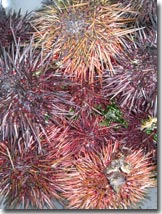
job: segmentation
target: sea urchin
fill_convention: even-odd
[[[30,23],[31,19],[31,15],[30,13],[26,13],[23,17],[23,15],[21,15],[20,10],[18,13],[10,11],[9,13],[6,13],[4,9],[2,7],[0,10],[0,45],[4,47],[8,47],[9,46],[16,40],[21,40],[21,43],[26,43],[30,41],[31,36],[34,31],[34,29]]]
[[[128,34],[133,32],[135,30],[126,28],[126,23],[133,22],[133,19],[122,18],[124,13],[131,13],[128,7],[124,8],[119,4],[110,5],[109,2],[99,1],[85,1],[79,0],[75,1],[66,1],[60,5],[56,0],[51,3],[44,4],[44,8],[36,12],[34,21],[31,22],[37,31],[35,35],[38,43],[45,42],[47,50],[54,48],[55,50],[55,56],[57,55],[57,62],[64,72],[65,73],[70,73],[74,79],[76,79],[82,82],[87,79],[90,84],[94,82],[96,73],[102,79],[102,70],[108,68],[112,75],[113,71],[113,63],[125,45],[124,44],[129,37]]]
[[[112,77],[105,77],[104,81],[105,85],[104,88],[104,92],[105,96],[111,99],[116,98],[117,103],[122,107],[127,107],[130,112],[132,110],[137,112],[149,110],[152,111],[152,114],[156,115],[157,109],[157,48],[148,48],[144,49],[138,48],[130,50],[130,57],[124,60],[125,64],[121,68],[117,67],[116,74]]]
[[[103,146],[101,150],[99,150],[97,154],[93,153],[86,153],[85,157],[81,157],[73,161],[73,168],[72,166],[67,169],[67,173],[61,181],[66,183],[63,194],[68,201],[68,208],[73,209],[117,209],[132,207],[136,205],[140,201],[146,197],[147,188],[154,186],[155,182],[152,172],[154,168],[149,161],[148,157],[143,155],[142,150],[133,150],[130,148],[119,148],[117,142],[113,145],[111,141],[108,141],[106,146]]]
[[[3,52],[0,58],[0,110],[1,114],[0,123],[0,132],[3,140],[10,140],[18,138],[21,131],[21,134],[24,138],[24,142],[26,142],[25,139],[29,139],[32,133],[36,140],[40,145],[40,140],[38,136],[39,131],[44,131],[44,127],[47,121],[47,119],[58,124],[61,119],[63,119],[65,114],[69,114],[66,108],[66,104],[72,103],[69,100],[71,99],[70,95],[67,93],[57,89],[58,79],[54,77],[54,72],[52,69],[52,75],[48,66],[50,59],[50,53],[43,57],[43,49],[39,52],[37,48],[33,48],[32,42],[21,51],[20,45],[12,46],[12,50],[8,52],[4,49],[1,51]],[[41,144],[39,148],[41,150]]]
[[[1,179],[0,188],[0,192],[1,202],[3,202],[3,206],[7,209],[52,209],[56,208],[55,203],[58,199],[61,203],[61,198],[59,195],[61,188],[57,182],[57,179],[61,174],[59,167],[51,167],[60,161],[53,156],[48,155],[52,148],[48,143],[43,142],[43,150],[39,155],[38,152],[37,145],[32,137],[30,138],[28,144],[30,145],[27,150],[24,146],[23,139],[20,137],[14,145],[9,143],[6,141],[0,142],[0,181]]]

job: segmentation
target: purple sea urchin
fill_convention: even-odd
[[[136,27],[138,27],[142,29],[134,33],[134,43],[140,47],[142,46],[147,47],[157,47],[157,0],[138,0],[136,1],[132,0],[127,2],[133,10],[137,11],[136,19],[135,23]],[[126,4],[126,1],[122,3]]]
[[[135,30],[126,28],[126,23],[133,22],[133,19],[122,18],[124,13],[131,13],[131,11],[127,8],[122,7],[122,4],[118,4],[110,5],[109,2],[93,1],[84,1],[78,0],[76,1],[56,2],[54,1],[50,4],[44,5],[44,8],[36,12],[34,21],[32,22],[35,27],[37,32],[35,35],[38,43],[45,42],[47,50],[54,48],[57,55],[58,53],[57,62],[64,73],[68,73],[72,75],[72,77],[78,81],[83,82],[86,80],[90,83],[94,83],[96,73],[102,80],[102,73],[103,69],[108,68],[112,75],[113,71],[113,64],[116,58],[123,49],[124,44],[129,37],[128,34],[133,32]]]
[[[128,6],[138,13],[130,15],[135,18],[135,23],[132,24],[136,25],[134,26],[140,28],[140,30],[136,31],[133,37],[134,43],[136,46],[141,47],[141,46],[146,47],[157,47],[157,0],[114,0],[111,2],[115,3],[119,2],[126,6],[130,5]]]
[[[131,206],[136,206],[138,202],[145,198],[147,192],[147,188],[154,186],[155,182],[152,171],[154,168],[149,161],[148,157],[143,155],[142,150],[132,150],[131,148],[127,148],[123,149],[118,147],[117,142],[113,145],[111,141],[108,141],[106,146],[103,146],[100,151],[99,149],[97,154],[89,152],[85,154],[85,157],[81,157],[73,161],[73,165],[67,169],[64,178],[60,179],[59,182],[65,183],[64,188],[63,196],[67,199],[68,203],[68,208],[73,209],[118,209],[127,208]]]
[[[30,13],[26,13],[24,16],[20,14],[20,10],[18,13],[14,12],[11,12],[11,11],[7,14],[4,9],[1,9],[0,12],[0,42],[1,46],[5,47],[10,46],[15,40],[21,40],[21,43],[26,43],[30,41],[31,36],[34,31],[34,27],[33,29],[30,23],[31,19],[31,15]]]
[[[64,115],[69,114],[66,108],[71,102],[68,100],[72,99],[68,93],[57,89],[57,84],[61,83],[55,78],[54,71],[51,72],[49,68],[48,70],[48,65],[50,61],[50,53],[43,58],[43,49],[40,53],[36,48],[32,47],[32,42],[21,51],[19,44],[12,48],[10,54],[3,49],[3,53],[0,58],[0,110],[1,114],[0,123],[0,131],[2,135],[2,140],[9,139],[16,139],[19,135],[20,131],[24,137],[24,143],[30,136],[32,133],[39,144],[40,144],[40,140],[38,136],[39,130],[44,131],[44,127],[47,121],[51,121],[57,123],[62,120]]]
[[[142,149],[143,153],[145,154],[149,154],[151,160],[155,163],[157,162],[157,145],[158,141],[157,136],[157,117],[154,117],[148,114],[147,112],[138,114],[132,114],[134,113],[129,114],[128,115],[127,110],[125,110],[125,114],[127,118],[128,124],[127,130],[121,127],[116,134],[116,138],[121,142],[123,146],[130,147],[136,150]]]
[[[122,107],[128,107],[129,111],[133,110],[137,112],[144,111],[149,109],[156,114],[157,110],[157,49],[151,48],[145,49],[143,50],[139,48],[131,51],[130,58],[125,60],[125,65],[116,69],[117,70],[116,74],[112,77],[105,78],[105,83],[104,90],[105,96],[111,99],[116,98],[117,103]]]

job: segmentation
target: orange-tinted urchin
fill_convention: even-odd
[[[147,188],[152,187],[156,185],[152,171],[154,168],[150,163],[148,157],[143,155],[142,150],[133,150],[130,148],[118,149],[118,143],[112,144],[112,142],[108,141],[106,146],[103,146],[96,154],[93,152],[86,153],[84,158],[83,156],[74,161],[72,166],[67,169],[67,173],[63,178],[58,181],[65,183],[63,195],[68,201],[67,208],[74,209],[121,209],[131,207],[135,207],[137,203],[144,199],[147,194]]]
[[[61,204],[62,200],[60,194],[61,188],[57,181],[62,174],[63,164],[60,168],[59,164],[62,159],[55,155],[57,151],[55,150],[54,145],[50,145],[44,138],[42,134],[41,136],[43,145],[41,153],[38,154],[37,144],[33,138],[30,138],[28,142],[29,147],[27,149],[24,147],[23,138],[19,136],[18,143],[12,144],[6,141],[0,143],[0,181],[1,179],[0,188],[0,192],[1,204],[2,202],[5,209],[52,209],[56,208],[56,200],[58,200]],[[58,130],[56,128],[53,131],[53,135],[56,135]],[[64,155],[64,159],[66,158]]]
[[[87,1],[77,0],[75,1],[66,1],[65,4],[58,5],[53,0],[51,4],[44,5],[44,8],[36,12],[35,19],[32,23],[36,30],[35,36],[38,43],[46,42],[46,50],[54,48],[54,58],[57,58],[57,63],[64,73],[68,73],[75,79],[81,82],[86,80],[90,83],[94,83],[96,74],[102,79],[102,71],[107,68],[113,75],[113,63],[115,63],[116,59],[122,51],[127,39],[129,39],[129,34],[135,30],[126,28],[126,24],[133,21],[133,19],[124,18],[124,13],[131,13],[128,7],[123,8],[121,4],[110,5],[109,2],[94,1]]]

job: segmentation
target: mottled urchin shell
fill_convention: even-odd
[[[21,15],[20,10],[18,13],[10,11],[7,14],[3,8],[1,8],[0,11],[0,42],[1,46],[6,47],[10,46],[15,40],[17,40],[16,41],[20,39],[22,44],[25,43],[29,43],[31,36],[34,31],[34,29],[30,23],[31,19],[31,13],[26,13],[25,15]]]
[[[74,161],[67,169],[64,178],[58,180],[64,184],[64,189],[63,196],[67,199],[68,203],[67,208],[74,209],[119,209],[131,207],[135,207],[137,204],[139,202],[146,197],[147,193],[147,188],[155,186],[155,182],[154,178],[152,171],[154,168],[151,164],[148,157],[143,155],[142,150],[134,150],[126,148],[122,151],[122,149],[119,150],[118,143],[113,144],[111,141],[108,141],[106,146],[103,146],[97,153],[91,152],[85,154],[85,157],[81,157]],[[112,165],[113,160],[118,160],[118,165]],[[113,170],[109,171],[111,167]]]
[[[135,31],[135,29],[130,29],[126,28],[126,24],[135,21],[132,19],[124,18],[124,13],[131,13],[128,7],[124,8],[123,9],[122,4],[117,4],[111,5],[107,2],[91,1],[84,1],[78,0],[76,1],[66,1],[63,5],[63,1],[56,2],[44,4],[44,8],[36,12],[35,17],[32,23],[35,27],[37,31],[35,37],[38,43],[45,41],[46,45],[45,46],[47,50],[54,48],[55,51],[54,56],[55,60],[57,54],[57,63],[64,73],[69,73],[73,78],[82,82],[86,80],[90,83],[94,83],[96,74],[102,79],[102,70],[108,68],[113,75],[113,66],[119,54],[123,49],[129,37],[129,34]]]
[[[2,54],[0,58],[0,110],[1,114],[0,121],[0,132],[3,140],[7,139],[11,141],[19,137],[19,135],[24,136],[24,143],[32,134],[39,145],[39,149],[41,150],[40,140],[38,136],[39,130],[44,131],[44,128],[47,122],[51,121],[58,124],[65,119],[65,115],[68,114],[69,115],[67,108],[71,103],[70,101],[71,97],[68,93],[61,90],[56,86],[60,84],[58,76],[55,77],[54,70],[50,71],[48,67],[51,58],[51,54],[43,55],[43,49],[39,52],[33,45],[33,41],[27,46],[22,49],[18,43],[16,46],[12,46],[12,50],[8,51],[2,48]]]

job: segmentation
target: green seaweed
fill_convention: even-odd
[[[95,108],[98,108],[96,109],[100,111],[104,118],[105,119],[100,122],[101,127],[102,126],[110,126],[111,123],[114,122],[119,124],[125,127],[126,128],[128,127],[128,123],[123,117],[123,115],[121,111],[118,106],[117,106],[115,102],[113,102],[109,105],[105,107],[107,108],[103,109],[100,104]],[[117,128],[121,127],[119,126],[115,127]]]

